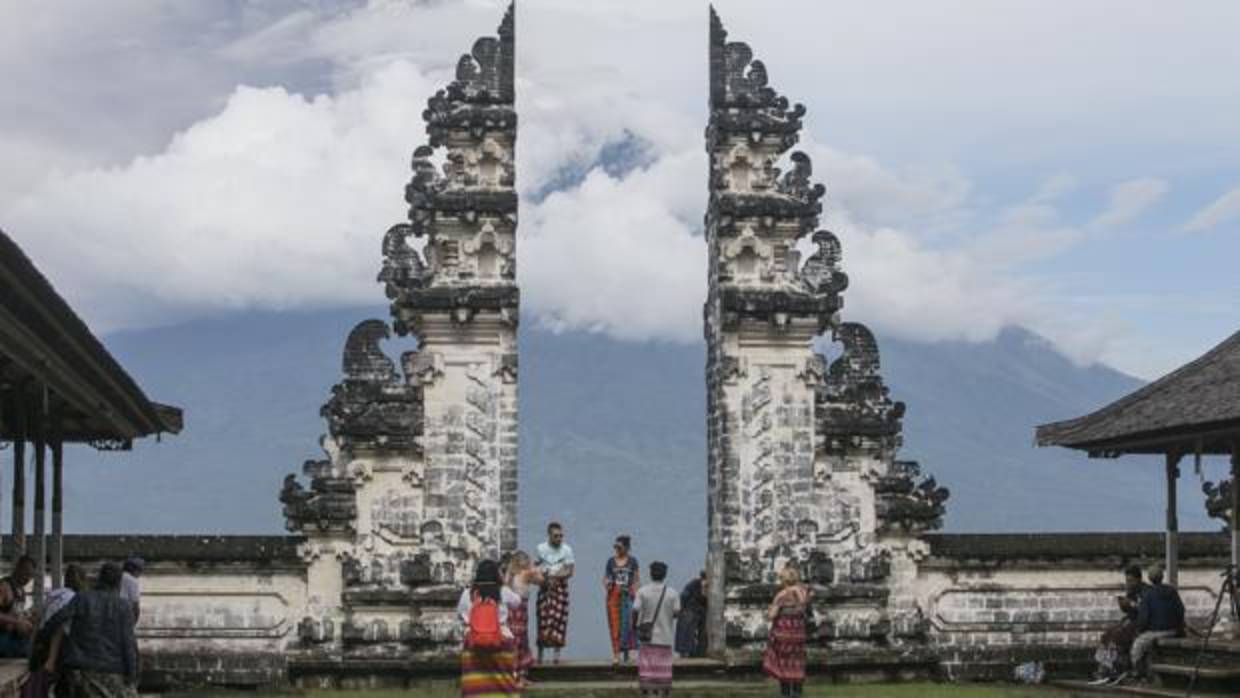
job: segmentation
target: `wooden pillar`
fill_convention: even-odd
[[[52,555],[51,559],[52,575],[52,583],[54,588],[62,587],[64,583],[63,556],[63,442],[57,434],[52,444]]]
[[[33,584],[33,592],[35,608],[41,608],[44,596],[47,567],[45,489],[46,453],[47,449],[44,425],[42,418],[36,428],[34,444],[35,452],[35,478],[33,536],[33,554],[36,560]]]
[[[1231,470],[1231,559],[1233,566],[1240,566],[1240,440],[1232,443]]]
[[[14,562],[26,551],[25,523],[25,473],[24,469],[25,455],[25,445],[27,423],[24,403],[19,395],[17,407],[18,437],[14,444],[14,469],[12,491],[12,549]]]
[[[1177,482],[1179,474],[1178,464],[1182,454],[1169,451],[1166,455],[1166,486],[1167,496],[1166,519],[1165,560],[1166,582],[1173,586],[1178,585],[1178,567],[1179,555],[1177,496]]]

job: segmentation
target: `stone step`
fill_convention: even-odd
[[[1094,686],[1082,681],[1051,681],[1050,685],[1068,692],[1071,696],[1083,698],[1087,697],[1094,698],[1102,696],[1116,698],[1123,696],[1136,696],[1144,698],[1184,698],[1185,692],[1183,688],[1175,689],[1145,685],[1105,686]],[[1193,694],[1194,698],[1235,698],[1236,694],[1232,692],[1214,692],[1195,690]]]
[[[557,681],[533,685],[521,695],[571,698],[618,698],[622,696],[629,698],[638,694],[637,681],[611,681],[561,682]],[[712,681],[686,680],[674,682],[674,693],[677,698],[734,698],[767,697],[778,694],[778,687],[772,682]]]
[[[1181,677],[1186,679],[1190,678],[1196,673],[1200,679],[1221,680],[1240,680],[1240,664],[1231,667],[1209,666],[1194,667],[1189,665],[1155,663],[1150,666],[1151,671],[1158,675],[1169,675]]]

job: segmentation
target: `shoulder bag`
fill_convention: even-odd
[[[640,623],[637,628],[638,639],[641,643],[647,644],[652,642],[655,622],[657,620],[667,589],[665,584],[658,601],[651,621]]]

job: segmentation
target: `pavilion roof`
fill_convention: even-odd
[[[0,439],[11,440],[23,435],[11,410],[17,404],[30,411],[32,405],[42,406],[44,386],[48,393],[48,412],[58,424],[62,441],[104,443],[125,448],[132,439],[159,433],[179,433],[182,427],[181,409],[152,402],[14,241],[0,229],[0,385],[7,402],[0,426]]]
[[[1231,454],[1233,439],[1240,438],[1240,332],[1237,332],[1202,356],[1159,379],[1092,413],[1074,419],[1042,425],[1037,428],[1036,439],[1039,446],[1054,445],[1088,451],[1091,457],[1112,457],[1127,453],[1178,453]]]

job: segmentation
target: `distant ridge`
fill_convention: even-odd
[[[116,333],[104,342],[147,390],[185,409],[185,433],[117,455],[78,449],[67,454],[67,530],[71,532],[186,533],[279,533],[283,524],[276,496],[283,476],[319,454],[316,441],[324,428],[317,411],[340,374],[340,354],[347,332],[361,319],[387,316],[384,307],[298,313],[241,313],[166,328]],[[632,344],[584,333],[553,334],[527,321],[521,335],[521,545],[533,546],[548,518],[563,520],[580,562],[572,634],[586,634],[580,652],[602,656],[606,638],[594,636],[603,611],[596,584],[613,534],[630,533],[642,564],[657,558],[671,562],[674,583],[689,577],[701,566],[705,540],[704,348],[700,345]],[[1140,460],[1092,461],[1070,451],[1033,447],[1034,425],[1083,414],[1138,387],[1142,382],[1104,366],[1076,366],[1035,333],[1010,327],[991,341],[922,343],[880,338],[884,374],[894,396],[908,404],[903,457],[915,459],[952,490],[946,529],[961,532],[1159,530],[1163,514],[1161,463]],[[1217,530],[1204,516],[1202,496],[1188,466],[1181,492],[1182,529]],[[395,356],[407,345],[395,341],[386,348]]]

